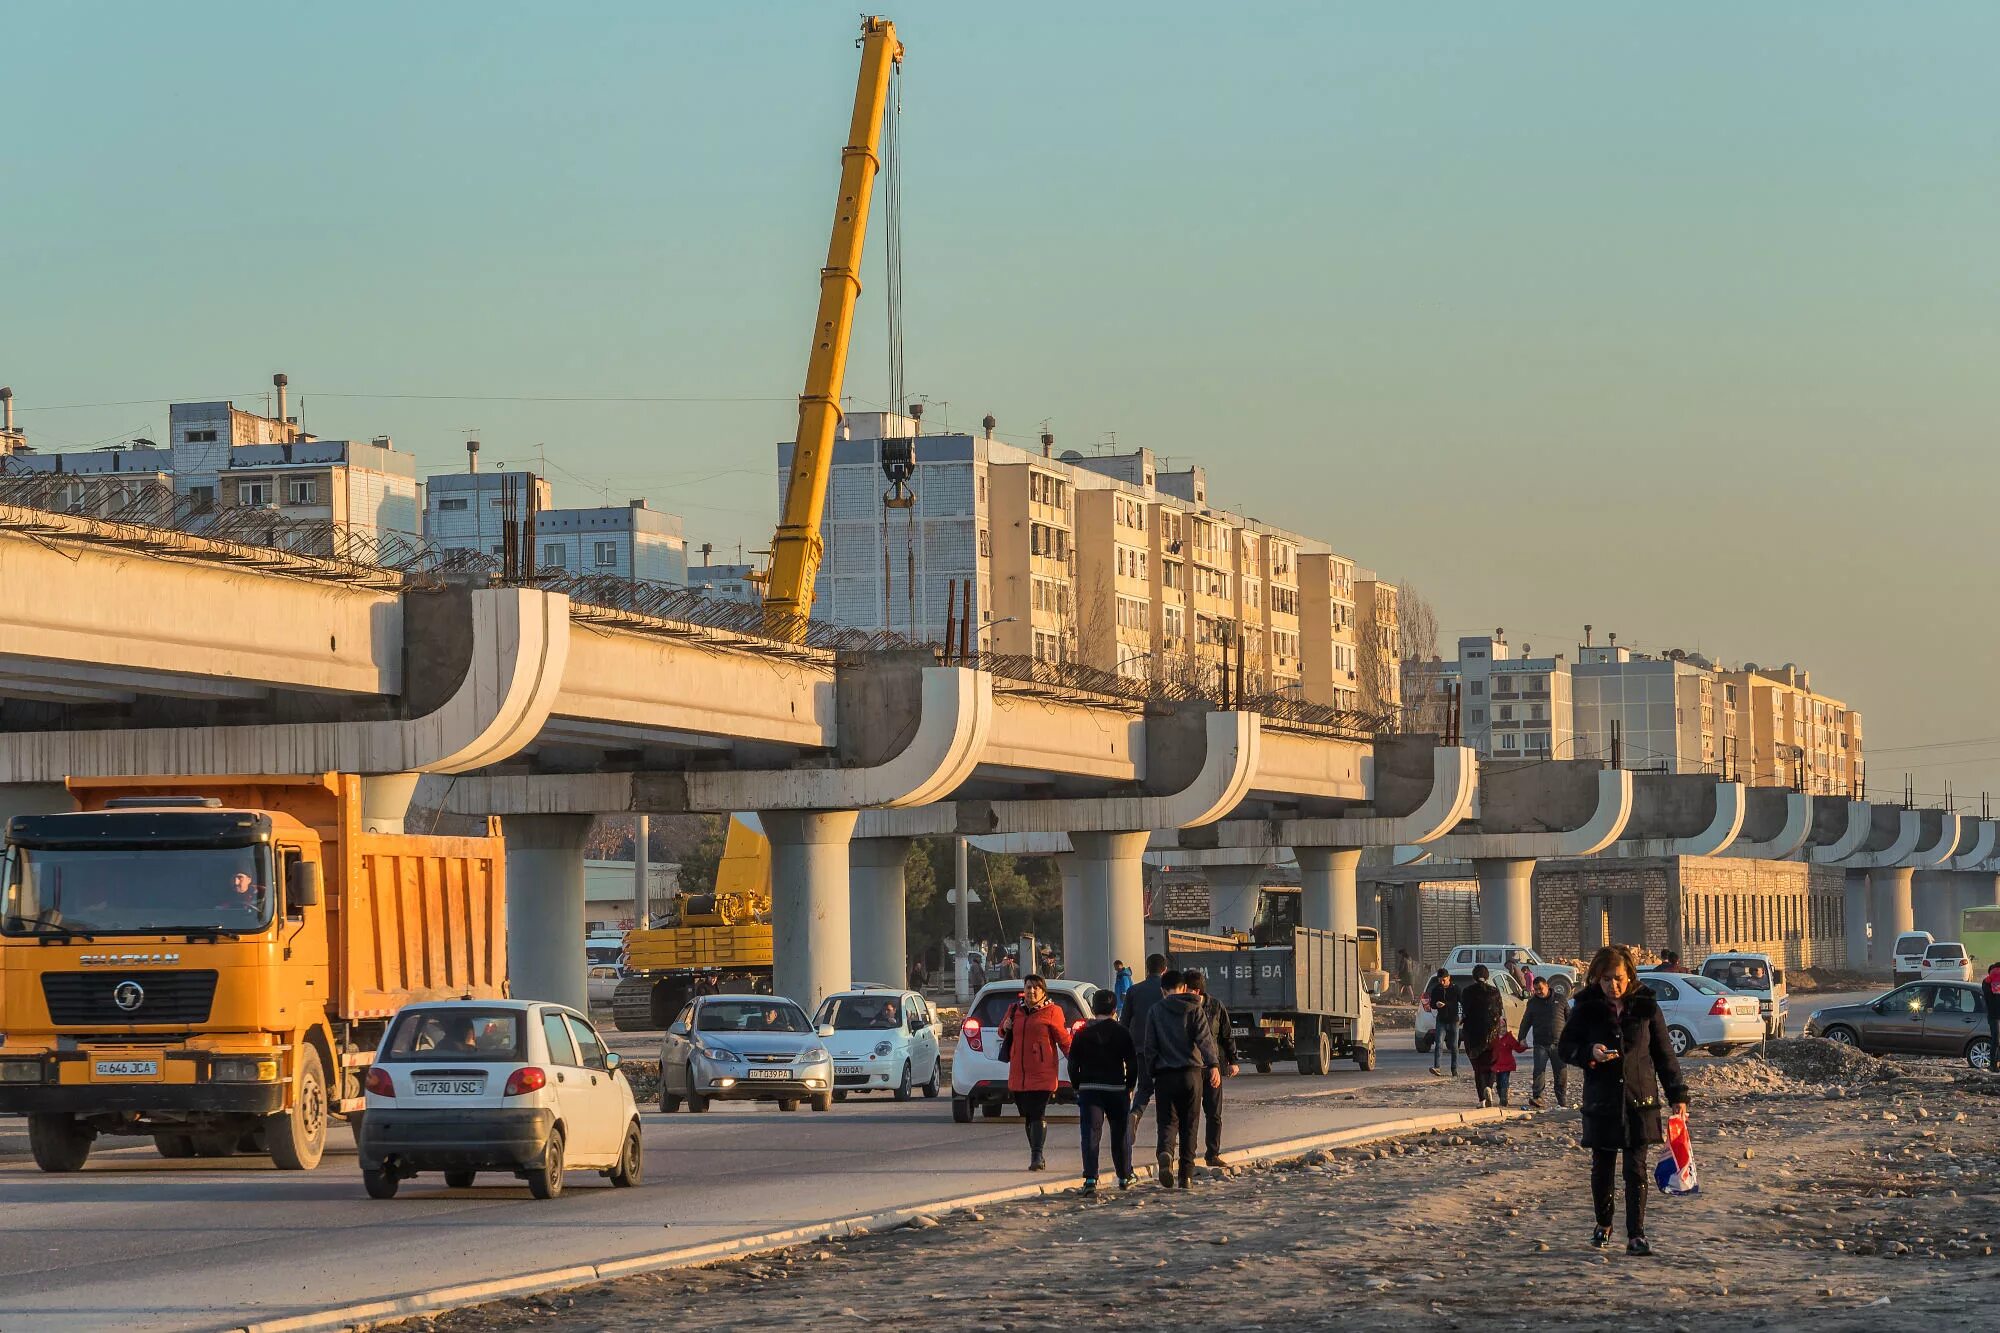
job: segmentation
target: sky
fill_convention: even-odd
[[[901,5],[907,388],[959,430],[995,413],[1001,437],[1028,444],[1048,420],[1061,448],[1136,447],[1208,469],[1212,501],[1307,533],[1425,594],[1448,637],[1500,627],[1540,653],[1571,650],[1586,622],[1632,646],[1809,667],[1816,687],[1864,710],[1871,795],[2000,792],[2000,720],[1987,711],[1996,652],[1993,423],[2000,419],[2000,134],[1991,69],[2000,9],[1987,3],[1583,3]],[[333,6],[91,4],[17,8],[5,24],[6,133],[0,139],[0,372],[36,445],[53,450],[165,435],[165,401],[225,397],[261,410],[273,371],[287,371],[305,427],[326,438],[391,434],[428,472],[459,467],[470,434],[489,463],[543,460],[566,505],[645,495],[726,557],[767,546],[775,508],[774,442],[791,436],[856,66],[851,4],[349,3]],[[878,235],[872,237],[848,386],[849,408],[882,407],[888,387]]]

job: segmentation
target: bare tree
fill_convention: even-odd
[[[1413,732],[1442,732],[1445,724],[1443,702],[1437,691],[1442,669],[1437,656],[1438,629],[1434,608],[1412,585],[1378,584],[1374,617],[1360,628],[1357,647],[1357,674],[1364,709],[1399,716],[1401,730]]]

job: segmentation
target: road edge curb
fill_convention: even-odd
[[[787,1248],[817,1240],[873,1234],[895,1229],[916,1219],[1066,1192],[1081,1185],[1082,1176],[1076,1175],[760,1233],[610,1260],[444,1287],[293,1316],[223,1326],[234,1333],[357,1333],[414,1318],[504,1299],[569,1289],[631,1276]],[[1496,1107],[1427,1114],[1245,1146],[1222,1154],[1228,1166],[1280,1160],[1314,1151],[1522,1118],[1525,1112]]]

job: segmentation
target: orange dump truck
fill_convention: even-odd
[[[267,1153],[281,1169],[311,1169],[320,1161],[330,1120],[361,1107],[360,1080],[386,1020],[409,1000],[504,995],[506,974],[503,840],[364,832],[358,777],[325,777],[71,780],[77,812],[14,817],[6,826],[0,945],[0,1111],[27,1115],[33,1157],[44,1171],[79,1170],[99,1135],[150,1136],[163,1157]]]

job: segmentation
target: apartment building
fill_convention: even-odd
[[[1092,455],[1021,449],[983,435],[917,435],[918,422],[893,414],[852,414],[834,452],[815,613],[843,624],[941,641],[948,607],[971,616],[979,648],[1054,662],[1075,662],[1135,680],[1161,679],[1215,687],[1226,670],[1233,690],[1239,656],[1245,691],[1281,693],[1348,708],[1357,705],[1355,566],[1324,543],[1209,504],[1204,469],[1163,470],[1150,449]],[[913,504],[905,510],[883,507],[882,439],[914,440]],[[780,486],[788,479],[792,444],[778,444]],[[970,588],[970,611],[958,600]]]
[[[742,563],[690,565],[687,572],[687,585],[717,599],[754,605],[763,604],[768,586],[768,572],[757,565]]]
[[[1724,699],[1736,715],[1729,765],[1730,775],[1758,785],[1794,785],[1807,793],[1861,797],[1866,786],[1861,712],[1811,689],[1811,674],[1790,663],[1771,669],[1748,663],[1740,670],[1718,673]]]
[[[688,572],[681,518],[652,509],[642,498],[621,506],[556,509],[550,482],[529,472],[468,472],[433,475],[425,487],[425,536],[434,545],[444,549],[471,549],[496,558],[502,554],[502,525],[511,505],[516,519],[525,519],[533,499],[537,569],[685,586]]]
[[[1395,713],[1402,704],[1401,644],[1398,588],[1369,570],[1356,570],[1355,575],[1355,608],[1358,622],[1368,639],[1355,646],[1365,659],[1358,677],[1359,707],[1374,714]]]
[[[1562,654],[1536,658],[1525,643],[1518,658],[1500,630],[1491,635],[1460,637],[1456,661],[1428,664],[1423,673],[1437,692],[1457,694],[1461,742],[1488,758],[1573,759],[1574,729],[1572,666]]]
[[[150,495],[171,496],[173,489],[171,452],[151,443],[70,453],[38,453],[27,447],[23,435],[21,445],[13,453],[0,446],[0,477],[43,477],[47,484],[32,487],[39,501],[66,511],[108,516]]]
[[[1581,645],[1572,677],[1575,734],[1574,757],[1614,762],[1628,769],[1672,773],[1721,772],[1730,761],[1729,738],[1735,734],[1734,690],[1726,689],[1709,659],[1674,650],[1657,657],[1614,645]]]

